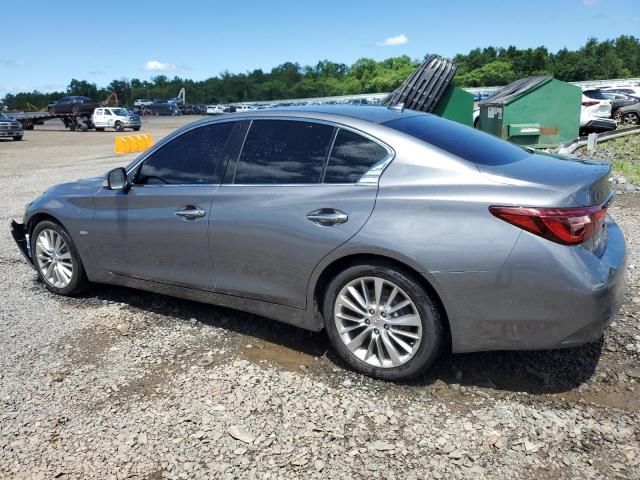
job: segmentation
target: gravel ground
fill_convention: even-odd
[[[575,349],[549,352],[502,352],[444,356],[427,376],[406,384],[383,383],[345,370],[329,349],[325,334],[308,332],[240,312],[122,288],[98,286],[83,297],[71,299],[49,294],[17,252],[6,227],[0,230],[0,439],[0,478],[103,478],[388,478],[416,479],[427,478],[640,478],[640,198],[640,194],[621,195],[610,211],[625,230],[629,249],[629,290],[624,306],[602,342]],[[55,124],[26,133],[24,142],[0,142],[0,195],[2,224],[22,215],[23,205],[53,183],[101,173],[130,159],[113,157],[113,133],[70,133]],[[160,138],[187,119],[151,119],[142,130]]]

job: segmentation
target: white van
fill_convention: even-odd
[[[97,131],[103,131],[107,128],[113,128],[118,131],[124,131],[125,128],[131,128],[135,131],[139,131],[141,127],[141,121],[139,116],[130,112],[123,108],[119,107],[101,107],[95,109],[92,118],[92,123]]]

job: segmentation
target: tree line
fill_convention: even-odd
[[[163,99],[174,98],[182,87],[186,89],[188,103],[222,103],[387,92],[396,89],[420,63],[423,59],[412,59],[406,55],[378,61],[368,58],[360,58],[351,65],[324,60],[313,66],[302,66],[298,63],[286,62],[266,72],[261,69],[236,74],[226,71],[218,76],[199,81],[176,77],[171,79],[164,75],[155,76],[149,80],[131,79],[113,80],[108,86],[100,88],[90,81],[73,79],[65,91],[44,93],[37,91],[6,95],[1,102],[10,109],[40,109],[64,95],[83,95],[99,100],[105,100],[111,92],[116,92],[122,105],[131,105],[136,98]],[[593,38],[576,50],[562,49],[555,53],[549,52],[546,47],[519,49],[513,46],[505,48],[490,47],[473,49],[469,53],[456,55],[453,59],[459,66],[454,82],[460,87],[475,87],[504,85],[522,77],[542,75],[552,75],[560,80],[573,81],[635,77],[640,77],[640,40],[633,36],[623,35],[613,40],[599,41]]]

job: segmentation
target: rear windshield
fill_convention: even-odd
[[[468,161],[482,165],[500,165],[518,161],[532,153],[523,148],[512,144],[480,131],[454,122],[445,120],[431,115],[419,115],[386,122],[384,125],[401,132],[405,133]]]

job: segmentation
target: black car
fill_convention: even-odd
[[[84,96],[68,96],[60,99],[48,106],[48,111],[50,115],[59,114],[72,114],[76,115],[81,114],[91,114],[95,108],[99,107],[100,103]]]
[[[637,100],[631,99],[630,98],[624,99],[611,99],[606,96],[600,89],[593,89],[591,90],[586,90],[582,93],[586,96],[598,100],[607,100],[611,102],[612,107],[611,111],[612,113],[611,118],[613,118],[617,121],[621,121],[621,113],[619,110],[624,107],[637,103]]]

